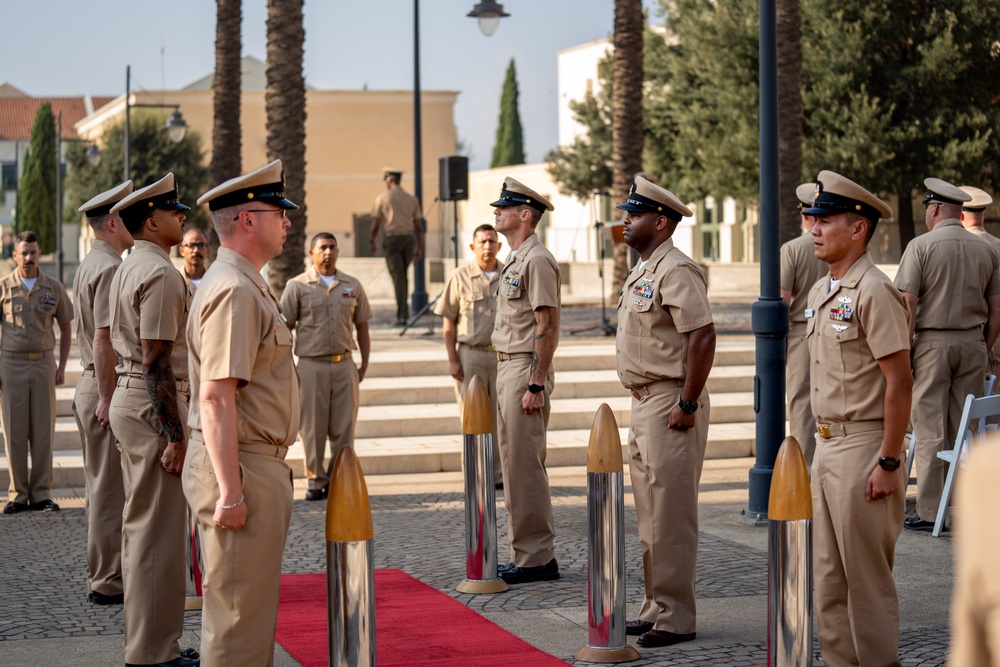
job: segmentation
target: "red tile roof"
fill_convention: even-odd
[[[81,97],[61,98],[19,97],[0,97],[0,140],[29,140],[37,111],[43,102],[50,102],[54,116],[62,111],[62,139],[77,139],[74,124],[88,115],[85,98]],[[109,96],[93,96],[92,101],[93,105],[92,110],[96,110],[116,99]]]

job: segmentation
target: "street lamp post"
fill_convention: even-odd
[[[414,195],[423,207],[422,135],[419,30],[419,0],[414,0],[414,175]],[[467,16],[478,19],[481,31],[488,37],[496,31],[500,18],[510,16],[503,9],[501,4],[487,0],[476,4],[473,9]],[[423,255],[414,264],[414,289],[411,299],[411,313],[419,313],[427,307],[428,299],[426,288],[425,266],[426,242]],[[421,223],[424,227],[424,237],[426,240],[426,222],[421,215]],[[126,129],[126,147],[128,137]],[[128,116],[126,113],[126,128]]]
[[[145,108],[174,109],[163,128],[168,130],[171,140],[175,143],[179,143],[185,136],[187,124],[181,113],[179,104],[164,104],[142,103],[132,104],[131,99],[130,65],[127,65],[126,71],[125,113],[124,134],[124,159],[123,180],[127,181],[131,178],[130,165],[130,117],[132,108]],[[91,155],[88,151],[88,160]]]

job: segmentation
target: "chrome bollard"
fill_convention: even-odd
[[[326,520],[327,559],[329,663],[330,667],[376,667],[376,653],[373,527],[369,497],[361,466],[352,446],[345,446],[337,456],[330,482]]]
[[[803,454],[795,438],[787,437],[781,445],[775,462],[769,499],[768,616],[768,667],[811,667],[813,654],[812,581],[812,542],[811,538],[812,504],[808,472]]]
[[[187,512],[188,520],[186,541],[186,590],[185,611],[198,610],[203,608],[202,589],[202,568],[201,564],[202,558],[200,533],[197,522],[197,518],[189,506]]]
[[[508,590],[508,586],[498,575],[496,511],[492,433],[493,429],[492,411],[486,387],[482,379],[477,375],[471,379],[467,390],[463,418],[465,475],[466,578],[455,587],[459,592],[475,594],[490,594]]]
[[[602,404],[595,414],[588,447],[588,644],[577,653],[576,660],[595,663],[621,663],[639,659],[639,652],[627,643],[625,605],[624,500],[623,467],[620,435],[614,415],[608,404]]]

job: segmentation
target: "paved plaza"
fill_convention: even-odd
[[[460,594],[453,589],[464,577],[464,541],[462,479],[459,473],[370,476],[367,480],[373,509],[376,566],[400,569],[445,592],[534,645],[575,665],[574,655],[586,643],[586,469],[579,467],[550,469],[557,537],[556,552],[562,574],[560,581],[525,584],[491,597]],[[0,572],[0,666],[43,665],[47,667],[124,664],[121,607],[98,607],[85,601],[85,524],[81,498],[57,497],[65,509],[58,513],[30,513],[3,517],[0,528],[4,565]],[[698,640],[684,645],[656,650],[640,649],[641,660],[630,664],[647,666],[698,665],[764,665],[766,661],[766,528],[753,528],[732,519],[746,504],[746,478],[753,459],[708,460],[701,484],[701,533],[697,588],[699,611]],[[944,665],[948,638],[947,620],[951,589],[951,538],[904,532],[897,547],[896,575],[901,597],[903,665]],[[325,568],[325,504],[296,500],[283,567],[285,573],[323,572]],[[641,565],[634,510],[626,477],[626,550],[629,611],[635,612],[641,595]],[[201,613],[189,611],[182,645],[197,647]],[[498,498],[498,534],[502,561],[507,551],[506,514]],[[279,648],[276,664],[281,667],[298,664]],[[296,480],[296,496],[301,498],[305,480]]]

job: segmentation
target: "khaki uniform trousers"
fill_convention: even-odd
[[[72,408],[81,436],[86,488],[88,582],[90,591],[108,595],[117,595],[123,593],[121,552],[122,542],[122,517],[125,500],[121,458],[112,431],[104,428],[97,420],[95,413],[99,400],[97,383],[93,369],[84,370],[77,384]]]
[[[29,360],[26,354],[2,352],[0,358],[0,403],[5,451],[10,473],[9,500],[20,503],[35,503],[50,499],[52,482],[52,447],[55,425],[55,367],[52,352],[44,353],[41,359]],[[30,447],[31,467],[29,474],[28,461]]]
[[[204,571],[203,580],[203,615],[200,654],[203,667],[241,667],[273,665],[281,566],[292,510],[292,472],[283,459],[287,450],[275,446],[241,445],[239,457],[247,515],[246,524],[237,532],[216,527],[213,516],[220,493],[212,462],[198,430],[191,437],[183,475],[184,492],[196,516],[201,534]],[[253,452],[241,448],[253,448]]]
[[[411,264],[416,242],[412,234],[405,235],[387,235],[383,241],[383,251],[389,273],[393,283],[397,310],[397,319],[404,320],[409,320],[408,293],[408,268]]]
[[[632,400],[629,439],[629,468],[643,558],[645,597],[638,618],[654,624],[655,629],[684,634],[696,632],[695,576],[698,547],[698,493],[706,447],[710,414],[710,400],[706,390],[701,395],[694,428],[684,431],[667,429],[667,415],[680,401],[683,386],[669,387],[663,392]]]
[[[345,445],[353,446],[359,401],[359,377],[356,363],[349,357],[337,362],[322,359],[300,358],[297,366],[300,385],[300,432],[305,454],[305,473],[309,490],[319,490],[327,487],[336,457]],[[328,436],[331,442],[331,454],[328,465],[324,465],[324,456]]]
[[[900,490],[883,500],[868,502],[865,497],[867,481],[878,462],[883,435],[882,430],[818,440],[812,471],[811,484],[814,516],[812,525],[815,598],[822,657],[828,667],[856,666],[887,667],[900,665],[898,654],[899,623],[898,600],[892,573],[895,545],[902,528],[905,497],[905,462],[899,467]]]
[[[127,663],[152,664],[173,660],[180,655],[179,640],[183,630],[186,588],[186,542],[187,508],[179,475],[169,473],[163,468],[160,459],[167,445],[142,377],[120,376],[110,406],[110,422],[120,447],[125,496],[122,537],[122,554],[124,594],[125,659]],[[177,402],[182,423],[187,423],[188,399],[187,393],[177,392]]]
[[[913,345],[912,362],[914,374],[913,401],[911,416],[916,442],[915,462],[917,477],[917,513],[921,519],[933,522],[936,518],[947,472],[947,464],[937,457],[937,453],[953,447],[967,394],[982,396],[987,365],[987,351],[981,330],[977,328],[966,331],[922,330],[917,332]]]
[[[505,488],[504,499],[509,516],[509,528],[510,556],[513,563],[521,568],[545,565],[554,558],[554,540],[555,534],[551,499],[545,463],[546,453],[546,434],[551,408],[551,394],[554,388],[554,372],[550,369],[545,382],[545,404],[543,409],[526,415],[520,402],[528,388],[532,355],[528,353],[498,364],[497,376],[498,414],[497,430],[500,441],[500,451]]]
[[[803,452],[808,468],[812,464],[815,447],[816,420],[812,412],[810,394],[810,356],[804,326],[801,333],[796,330],[798,325],[793,325],[793,329],[788,335],[786,342],[786,391],[789,427],[789,435],[795,437]]]
[[[478,374],[487,388],[492,412],[493,440],[494,484],[500,484],[503,480],[502,469],[497,431],[497,369],[498,363],[496,353],[483,348],[477,348],[462,344],[458,344],[458,354],[464,376],[462,381],[455,381],[455,390],[456,398],[459,408],[459,418],[463,420],[465,397],[473,376]]]

